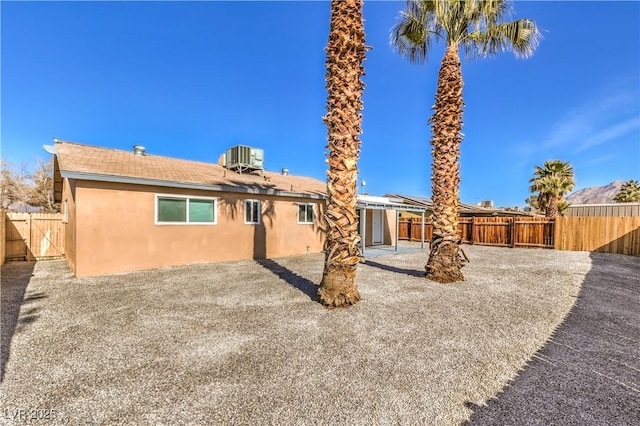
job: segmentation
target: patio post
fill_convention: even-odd
[[[367,210],[364,206],[361,210],[361,246],[362,256],[364,259],[365,255],[365,251],[366,229],[366,216]]]
[[[395,210],[395,251],[398,252],[398,243],[399,223],[399,219],[398,210]]]

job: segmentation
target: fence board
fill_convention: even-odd
[[[557,230],[556,235],[555,248],[560,250],[583,251],[592,251],[606,253],[615,253],[640,256],[640,217],[559,217],[556,222]]]
[[[532,217],[528,218],[490,217],[459,218],[459,232],[463,243],[483,245],[511,247],[534,247],[553,248],[555,227],[553,219]],[[402,240],[420,241],[420,220],[403,219],[399,220],[399,229],[398,238]],[[425,241],[432,239],[432,226],[430,222],[425,222]]]
[[[483,245],[511,247],[531,247],[554,248],[561,250],[586,251],[640,255],[640,217],[559,217],[555,219],[537,217],[521,218],[495,217],[459,218],[459,231],[463,243]],[[399,239],[420,240],[420,221],[404,220],[406,232],[399,232]],[[430,240],[432,236],[432,226],[428,221],[425,225],[425,241]]]
[[[5,219],[6,215],[4,210],[0,210],[0,264],[4,264],[6,257],[6,221]]]
[[[36,260],[64,257],[64,227],[61,214],[33,213],[7,213],[5,218],[6,230],[6,260]]]

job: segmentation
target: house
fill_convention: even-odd
[[[247,147],[238,147],[227,151],[220,164],[207,163],[150,155],[143,147],[137,146],[131,152],[56,140],[53,146],[44,147],[54,155],[54,193],[56,202],[60,202],[65,230],[65,256],[74,274],[79,277],[197,263],[280,257],[320,252],[324,249],[325,233],[322,220],[326,201],[326,183],[312,178],[291,175],[285,170],[280,173],[264,171],[261,166],[251,167],[255,158],[262,160],[262,153]],[[397,206],[359,200],[359,210],[363,215],[363,243],[367,245],[392,244],[397,234]],[[239,161],[251,153],[251,160]]]
[[[219,165],[150,155],[140,146],[130,152],[59,141],[47,150],[54,154],[54,189],[56,201],[60,202],[65,224],[66,258],[74,274],[79,277],[187,264],[283,256],[323,251],[324,235],[321,220],[325,208],[326,184],[316,179],[257,170],[239,173]]]

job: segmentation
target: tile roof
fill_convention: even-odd
[[[62,176],[71,176],[93,180],[133,182],[142,184],[147,183],[151,184],[158,183],[168,186],[197,187],[211,187],[211,189],[226,190],[245,192],[287,194],[291,195],[298,194],[320,197],[326,196],[326,183],[313,178],[293,175],[283,175],[279,173],[264,171],[264,173],[236,173],[217,164],[199,162],[153,155],[134,155],[132,151],[127,151],[98,147],[63,141],[55,141],[55,151]]]

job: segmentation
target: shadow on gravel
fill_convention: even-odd
[[[26,290],[31,279],[36,262],[8,262],[1,268],[2,276],[0,287],[0,382],[4,380],[5,368],[9,358],[11,342],[14,335],[21,332],[25,327],[37,320],[39,308],[30,305],[48,296],[42,293],[28,293]],[[24,307],[21,313],[21,305]]]
[[[475,425],[518,424],[591,424],[624,425],[637,424],[640,414],[640,391],[638,380],[638,363],[640,359],[640,257],[591,253],[592,264],[572,311],[543,348],[538,352],[514,381],[495,399],[484,406],[466,403],[474,412],[468,424]]]
[[[318,298],[317,293],[318,289],[318,285],[270,259],[256,259],[255,261],[263,267],[268,270],[293,287],[299,290],[308,296],[313,302],[318,302]]]
[[[364,264],[376,268],[396,273],[404,274],[406,275],[423,278],[425,277],[425,272],[417,270],[400,268],[392,266],[386,265],[373,261],[369,260],[365,260]]]

